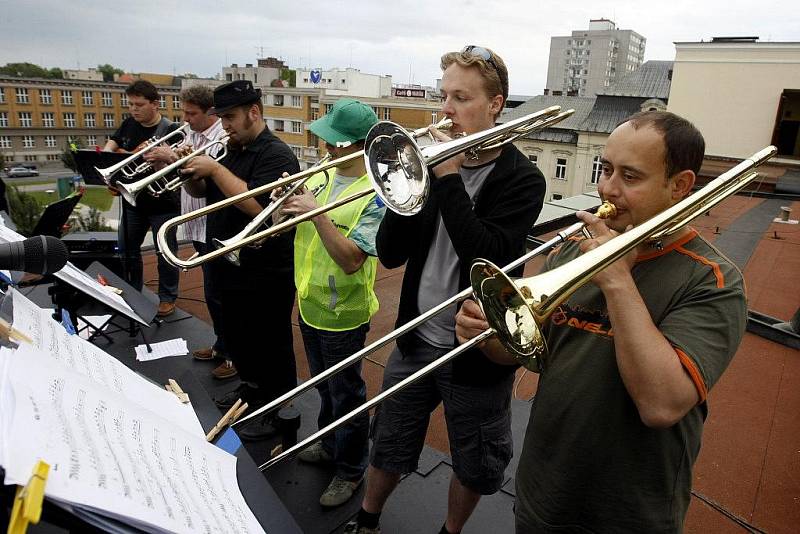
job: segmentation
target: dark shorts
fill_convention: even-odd
[[[393,473],[403,474],[415,471],[423,447],[431,412],[443,402],[454,472],[461,484],[478,493],[488,495],[495,493],[503,484],[505,470],[512,456],[513,449],[511,431],[510,400],[514,377],[513,373],[496,384],[485,386],[462,385],[452,383],[452,361],[379,404],[371,428],[372,446],[369,463],[378,468]],[[397,347],[390,356],[384,374],[383,391],[449,351],[431,346],[420,340],[403,356]]]

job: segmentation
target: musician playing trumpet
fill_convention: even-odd
[[[167,192],[157,198],[144,194],[134,207],[121,197],[122,209],[122,219],[119,226],[119,243],[125,263],[126,277],[134,288],[141,290],[143,286],[143,270],[141,247],[148,230],[152,230],[154,242],[158,229],[166,222],[180,213],[180,199],[177,192]],[[136,152],[145,143],[154,138],[163,137],[178,128],[177,124],[170,121],[159,113],[159,92],[153,84],[145,80],[137,80],[126,88],[130,116],[126,118],[104,147],[106,151]],[[159,255],[157,260],[159,277],[158,288],[159,301],[158,316],[163,317],[173,314],[178,293],[179,270],[167,262]],[[177,247],[176,234],[170,233],[170,246]],[[110,184],[109,189],[116,195],[116,189]]]
[[[591,281],[577,289],[550,318],[542,330],[549,350],[541,363],[541,373],[516,476],[516,532],[622,532],[681,533],[690,498],[692,469],[700,448],[703,424],[708,412],[707,393],[727,367],[743,335],[748,314],[740,269],[690,227],[685,226],[654,244],[644,243],[594,276]],[[631,117],[611,132],[601,158],[602,172],[597,188],[601,198],[615,204],[617,213],[605,221],[583,211],[578,215],[591,231],[592,238],[567,242],[548,257],[544,270],[557,268],[675,205],[690,193],[703,160],[705,142],[699,131],[687,120],[667,112],[642,112]],[[456,333],[462,343],[489,327],[478,304],[467,300],[456,317]],[[517,360],[492,338],[483,345],[483,352],[496,363],[513,365]]]

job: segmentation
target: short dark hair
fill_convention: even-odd
[[[159,100],[159,96],[158,91],[154,85],[150,82],[145,80],[136,80],[126,88],[125,93],[129,96],[140,96],[152,102]]]
[[[183,89],[180,94],[180,98],[182,102],[191,104],[197,106],[204,112],[208,111],[213,105],[213,91],[207,86],[197,85]]]
[[[705,141],[699,130],[689,121],[673,113],[665,111],[641,111],[627,118],[619,124],[630,123],[634,129],[650,126],[661,134],[665,144],[665,157],[666,177],[669,178],[684,170],[691,170],[698,176],[703,161],[705,149]]]
[[[253,105],[257,105],[259,112],[263,117],[263,104],[260,98],[259,99],[249,103],[238,106],[242,109],[247,113]]]

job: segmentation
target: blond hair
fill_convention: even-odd
[[[451,52],[444,54],[441,58],[441,68],[443,72],[450,66],[455,63],[464,68],[476,68],[483,80],[487,96],[491,98],[499,94],[503,96],[503,101],[499,111],[502,111],[508,97],[508,72],[505,64],[501,57],[493,52],[491,49],[485,48],[491,55],[491,62],[479,56],[466,51],[458,52]]]

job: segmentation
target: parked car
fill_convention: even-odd
[[[7,171],[7,175],[9,178],[14,177],[20,177],[37,176],[39,175],[38,170],[19,166],[20,167],[12,167]]]

